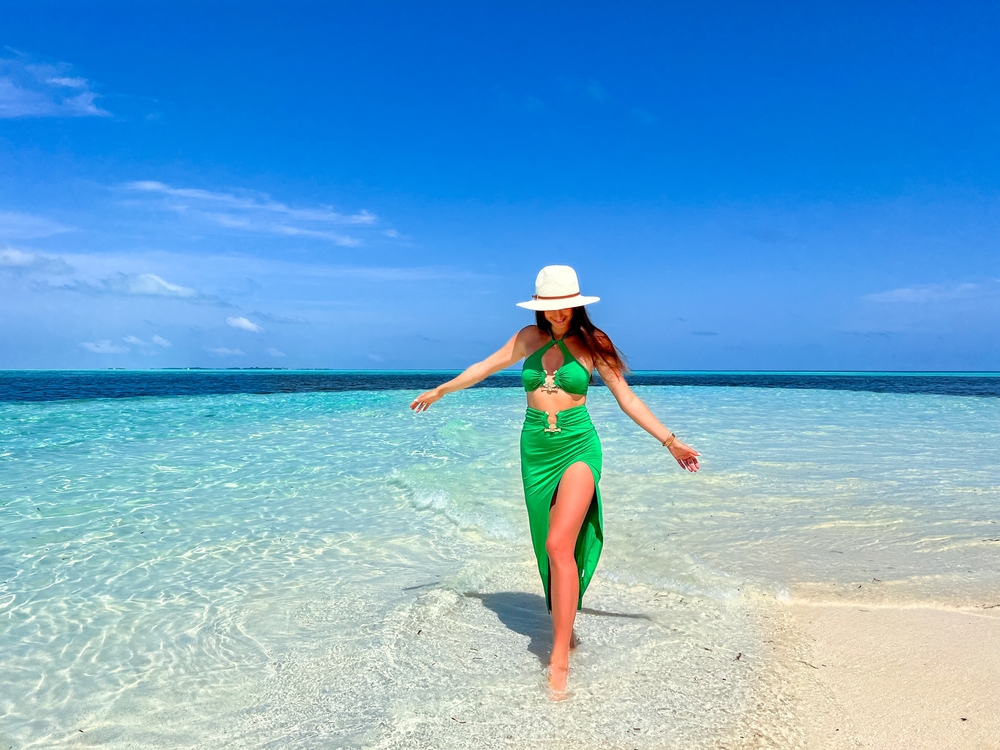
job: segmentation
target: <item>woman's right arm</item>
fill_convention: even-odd
[[[470,366],[459,375],[447,382],[418,396],[411,404],[411,409],[417,412],[424,411],[432,404],[444,395],[472,386],[492,374],[512,365],[525,356],[525,339],[531,325],[513,336],[503,347],[485,359]]]

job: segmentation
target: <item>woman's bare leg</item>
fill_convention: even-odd
[[[569,653],[573,639],[573,627],[579,599],[579,573],[575,558],[575,549],[581,526],[588,511],[594,494],[594,479],[589,465],[578,461],[567,468],[558,486],[555,502],[550,511],[548,535],[546,545],[550,566],[549,579],[553,624],[553,648],[550,660],[549,683],[556,694],[565,692],[568,673]]]

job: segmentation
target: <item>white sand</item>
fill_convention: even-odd
[[[795,603],[788,605],[795,628],[806,641],[805,658],[828,698],[806,706],[804,729],[808,748],[885,748],[945,750],[1000,748],[1000,610],[957,610],[953,609]]]

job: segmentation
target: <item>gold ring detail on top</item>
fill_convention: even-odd
[[[554,382],[555,374],[546,373],[544,382],[538,387],[543,391],[547,393],[555,393],[561,390]]]

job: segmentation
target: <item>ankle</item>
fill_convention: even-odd
[[[551,653],[549,662],[550,666],[559,666],[563,667],[568,666],[569,658],[569,649],[554,649]]]

